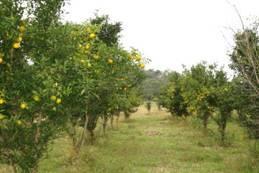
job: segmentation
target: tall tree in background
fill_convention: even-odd
[[[230,56],[232,61],[231,67],[237,72],[240,77],[240,82],[239,89],[243,96],[251,103],[248,108],[242,110],[242,117],[246,119],[247,124],[252,130],[255,137],[259,137],[258,133],[259,131],[259,114],[258,116],[259,108],[259,40],[257,26],[252,28],[246,28],[248,29],[243,28],[243,30],[235,34],[235,46],[233,51]],[[243,104],[239,104],[240,111]]]

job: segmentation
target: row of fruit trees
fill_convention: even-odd
[[[15,172],[37,172],[37,164],[47,150],[48,143],[57,137],[60,132],[67,132],[73,140],[73,144],[77,153],[85,140],[84,136],[88,130],[93,138],[93,131],[99,118],[102,118],[105,122],[117,112],[123,111],[127,113],[131,109],[139,105],[140,101],[138,90],[138,86],[143,78],[143,72],[145,61],[136,49],[127,52],[119,43],[121,28],[121,23],[112,23],[107,16],[97,16],[83,24],[62,23],[59,16],[63,13],[62,8],[65,4],[65,0],[1,0],[0,5],[0,162],[12,166]],[[82,134],[78,136],[76,129],[82,128]]]
[[[237,32],[234,37],[234,44],[232,52],[229,54],[231,61],[230,66],[234,73],[233,77],[228,77],[227,73],[224,69],[219,67],[215,64],[208,64],[204,62],[194,65],[190,69],[186,68],[182,73],[176,72],[172,72],[168,74],[168,83],[160,90],[159,103],[170,111],[173,115],[182,116],[191,116],[200,120],[205,130],[206,130],[210,120],[213,120],[217,124],[220,136],[221,142],[225,141],[227,125],[233,114],[235,113],[238,117],[239,122],[248,129],[249,135],[251,138],[258,139],[259,137],[259,83],[259,42],[258,25],[252,25],[251,27],[247,27]]]

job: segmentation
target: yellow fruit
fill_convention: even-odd
[[[0,99],[0,105],[4,104],[5,102],[5,100],[1,98]]]
[[[40,101],[40,97],[36,95],[34,95],[33,98],[34,101],[39,102]]]
[[[21,25],[20,27],[19,25],[19,32],[24,33],[26,29],[25,30],[25,26]]]
[[[53,95],[49,98],[53,101],[56,101],[57,99],[57,97]]]
[[[91,63],[88,62],[87,67],[90,67],[88,68],[92,67]]]
[[[20,108],[23,109],[28,109],[28,107],[27,103],[23,102],[20,104]]]
[[[19,33],[19,37],[23,37],[24,35],[24,33]]]
[[[1,65],[4,61],[3,58],[0,58],[0,63]]]
[[[144,69],[145,65],[143,64],[139,64],[139,67],[142,69]]]
[[[141,56],[140,55],[136,55],[135,59],[136,61],[140,61],[141,60]]]
[[[18,43],[22,41],[22,37],[20,35],[16,40],[17,44]]]
[[[108,64],[113,64],[113,60],[112,59],[108,59]]]
[[[98,61],[99,57],[98,55],[94,55],[93,57],[96,61],[97,59]]]
[[[13,48],[16,49],[20,48],[20,43],[19,42],[15,42],[14,44],[13,42]]]
[[[88,44],[90,43],[86,44],[85,48],[86,50],[90,49],[90,44]]]
[[[16,124],[18,125],[22,125],[22,121],[20,120],[16,120]]]
[[[85,62],[85,60],[81,59],[80,61],[83,65]]]
[[[94,33],[92,33],[88,36],[92,39],[96,38],[96,34]]]
[[[59,97],[56,101],[57,104],[60,104],[62,101]]]
[[[1,114],[0,115],[0,120],[6,119],[4,118],[7,117]]]

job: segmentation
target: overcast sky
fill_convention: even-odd
[[[82,22],[92,17],[96,10],[99,10],[99,14],[108,14],[113,21],[119,21],[123,23],[122,44],[125,48],[134,47],[140,50],[146,58],[152,59],[150,64],[146,67],[163,70],[167,69],[181,71],[183,63],[188,67],[204,60],[210,63],[216,63],[227,66],[229,60],[227,53],[231,48],[233,32],[228,28],[241,29],[241,24],[235,11],[231,5],[225,0],[71,0],[65,9],[69,13],[64,16],[65,20],[75,22]],[[229,0],[229,2],[236,5],[244,19],[249,18],[259,17],[259,0]]]

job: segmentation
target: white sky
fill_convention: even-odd
[[[113,21],[119,21],[123,23],[122,43],[125,48],[134,47],[140,50],[144,56],[152,60],[146,67],[163,70],[167,69],[181,71],[183,63],[188,67],[204,60],[210,63],[216,63],[227,66],[229,60],[227,53],[230,49],[229,43],[232,44],[232,38],[233,32],[227,28],[241,29],[241,24],[235,11],[231,5],[225,0],[70,0],[70,5],[65,6],[68,13],[63,18],[68,21],[82,22],[92,17],[95,11],[99,9],[99,14],[108,14]],[[229,0],[231,3],[236,5],[244,19],[259,16],[259,0]]]

